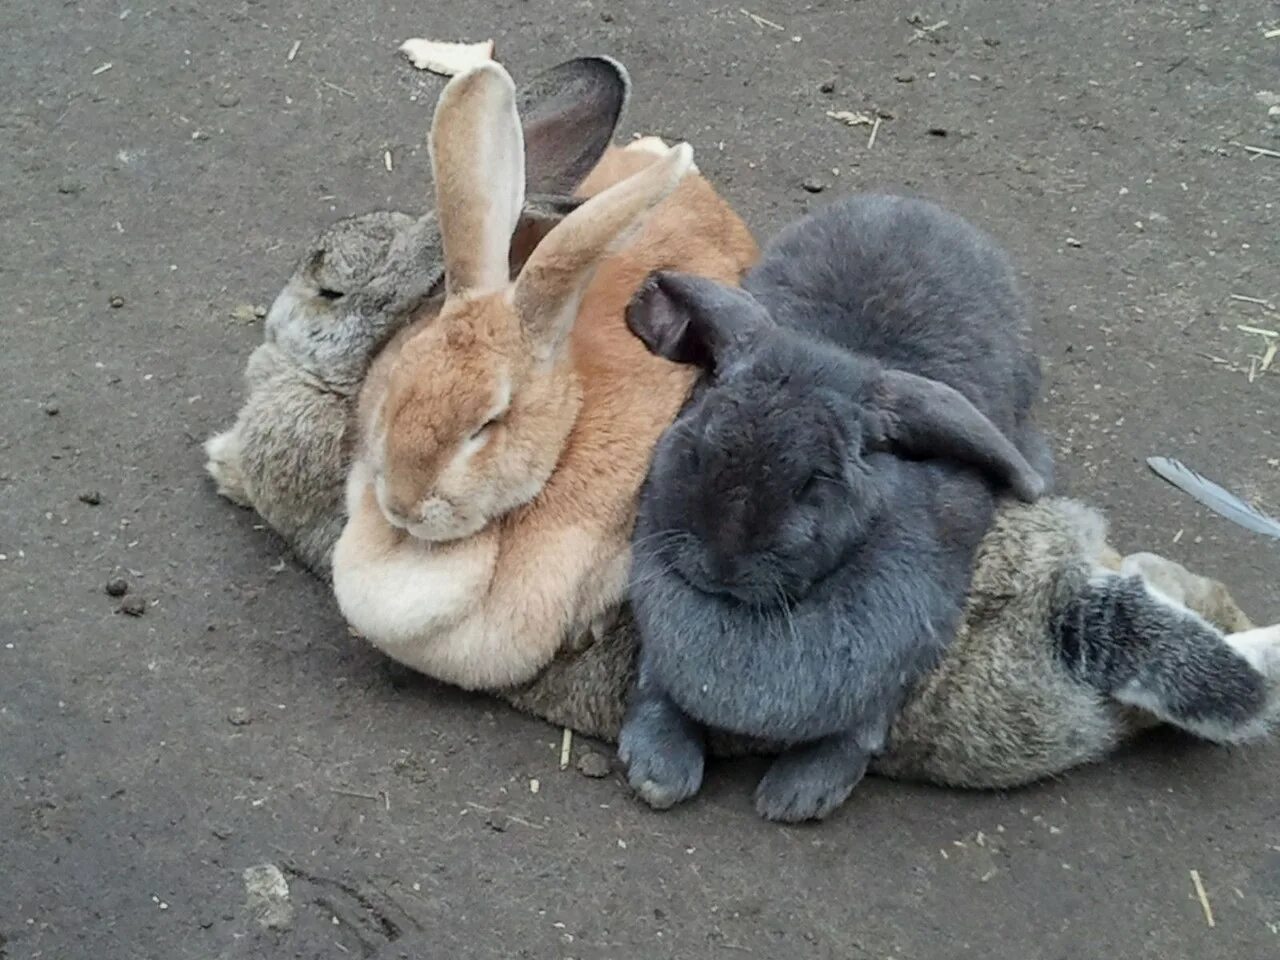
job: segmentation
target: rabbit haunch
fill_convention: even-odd
[[[692,169],[688,145],[658,149],[650,142],[628,151],[627,173],[536,235],[527,257],[511,248],[523,200],[523,148],[510,77],[494,64],[451,80],[437,104],[431,142],[448,293],[437,315],[413,325],[378,358],[361,399],[364,444],[347,483],[348,522],[334,552],[334,594],[351,624],[387,654],[431,676],[469,688],[493,688],[529,680],[564,644],[621,601],[625,591],[635,504],[657,437],[679,410],[693,377],[689,371],[649,354],[625,329],[625,305],[646,274],[669,265],[725,281],[735,281],[758,252],[744,225]],[[511,258],[524,259],[513,281],[508,279]]]

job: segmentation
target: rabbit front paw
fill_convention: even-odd
[[[629,783],[634,791],[651,807],[661,810],[667,809],[695,795],[701,787],[705,762],[705,747],[701,731],[669,701],[659,700],[640,704],[628,717],[619,736],[619,758],[627,766]]]
[[[215,481],[218,494],[241,506],[252,507],[241,466],[241,444],[238,429],[233,428],[208,438],[204,445],[204,451],[207,457],[206,470]]]
[[[757,812],[766,819],[777,822],[796,823],[808,820],[823,820],[842,805],[865,774],[869,760],[869,755],[846,737],[834,737],[788,751],[776,759],[757,786],[755,801]]]

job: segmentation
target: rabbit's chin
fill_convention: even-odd
[[[412,520],[399,515],[387,507],[383,485],[379,482],[375,488],[380,511],[384,519],[390,526],[402,530],[415,539],[429,545],[442,546],[469,538],[477,534],[488,525],[490,518],[480,510],[474,510],[463,512],[441,504],[432,504],[422,511],[432,515],[416,520]],[[438,506],[438,511],[430,508]]]
[[[686,588],[697,593],[761,611],[788,606],[804,594],[807,585],[783,583],[776,580],[755,580],[725,581],[708,577],[694,565],[676,562],[672,566],[673,571]]]

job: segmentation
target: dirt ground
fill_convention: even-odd
[[[828,825],[795,830],[760,823],[750,807],[756,764],[716,767],[699,802],[660,816],[636,804],[617,775],[595,780],[558,767],[560,731],[405,675],[348,636],[327,595],[248,514],[217,498],[202,473],[199,442],[235,414],[242,365],[262,330],[233,311],[270,302],[309,235],[340,214],[425,203],[425,126],[441,80],[414,72],[394,51],[410,35],[495,40],[516,76],[583,52],[609,52],[628,64],[637,87],[626,129],[682,138],[762,237],[803,211],[853,188],[903,188],[939,198],[999,236],[1025,271],[1048,375],[1044,413],[1072,491],[1107,509],[1122,546],[1158,549],[1229,582],[1257,620],[1280,619],[1277,547],[1202,511],[1145,470],[1145,455],[1173,454],[1272,510],[1280,508],[1280,365],[1249,380],[1266,341],[1237,327],[1280,328],[1280,159],[1241,146],[1280,150],[1279,11],[1273,2],[921,2],[915,26],[893,0],[748,5],[649,0],[198,2],[7,0],[0,8],[0,298],[0,775],[0,958],[686,958],[787,957],[1054,960],[1084,956],[1214,960],[1280,957],[1280,743],[1232,753],[1158,735],[1105,765],[1014,794],[966,794],[871,780]],[[247,898],[244,869],[274,863],[290,887],[286,930],[263,931]],[[124,576],[146,615],[123,616],[103,585]],[[882,112],[877,138],[826,116],[837,110]],[[1209,923],[1190,872],[1201,877],[1214,922]]]

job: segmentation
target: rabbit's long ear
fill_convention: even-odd
[[[639,229],[650,211],[675,190],[692,165],[692,148],[681,143],[637,173],[584,202],[549,233],[535,249],[515,282],[513,303],[536,354],[547,358],[564,342],[576,316],[581,299],[600,261],[617,252]]]
[[[582,204],[581,199],[560,195],[531,195],[527,197],[510,245],[510,270],[513,277],[519,273],[538,244],[570,213]]]
[[[693,275],[670,272],[652,274],[633,298],[627,309],[626,320],[629,328],[652,353],[677,363],[692,364],[709,370],[727,364],[747,345],[753,332],[772,324],[762,305],[746,291]]]
[[[487,63],[454,77],[441,93],[432,122],[430,149],[435,186],[437,214],[443,241],[446,283],[448,294],[485,293],[503,289],[509,281],[508,252],[524,199],[524,150],[513,82],[504,68],[495,63]]]
[[[523,127],[528,188],[533,193],[566,194],[573,192],[599,160],[611,142],[622,117],[630,92],[630,79],[620,62],[603,56],[573,58],[537,75],[518,89],[517,104]]]
[[[898,370],[886,370],[877,391],[878,416],[873,416],[870,443],[873,448],[888,449],[919,459],[949,459],[971,464],[997,483],[1008,486],[1022,501],[1033,502],[1044,492],[1045,482],[1007,437],[960,392],[941,382]]]

